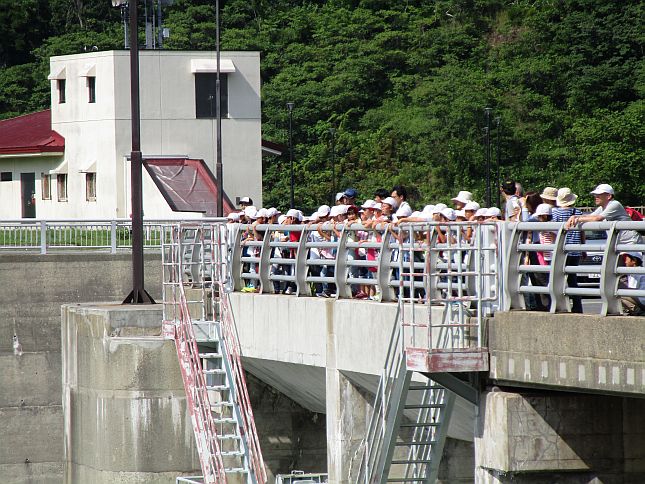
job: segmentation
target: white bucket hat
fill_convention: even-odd
[[[462,203],[465,204],[471,201],[472,201],[472,193],[468,191],[460,191],[457,196],[451,199],[453,201],[457,201]]]

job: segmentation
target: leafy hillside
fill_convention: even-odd
[[[484,107],[491,107],[493,167],[498,133],[501,151],[502,177],[516,177],[527,188],[540,189],[546,185],[571,187],[589,204],[588,191],[601,181],[613,184],[623,202],[645,204],[644,108],[643,9],[641,1],[571,0],[534,1],[482,0],[390,1],[382,0],[222,0],[222,49],[262,51],[263,137],[287,143],[287,100],[295,103],[293,115],[298,205],[309,209],[328,199],[332,190],[332,143],[330,128],[335,129],[336,170],[339,187],[355,186],[365,198],[376,188],[401,183],[413,190],[416,203],[448,199],[461,189],[471,189],[483,200],[486,174],[483,138]],[[108,0],[26,0],[20,4],[0,0],[1,25],[11,25],[0,47],[0,115],[6,117],[48,106],[47,60],[50,55],[83,51],[83,47],[120,48],[122,36],[119,11],[110,7]],[[214,1],[178,0],[164,11],[171,36],[165,47],[173,49],[214,49]],[[289,198],[288,158],[265,161],[265,204],[285,207]]]

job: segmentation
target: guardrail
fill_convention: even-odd
[[[436,297],[438,291],[467,291],[474,302],[476,298],[473,273],[477,259],[468,257],[468,250],[475,250],[475,240],[495,248],[497,243],[495,224],[477,224],[462,222],[449,224],[431,223],[415,223],[397,227],[386,223],[369,229],[360,224],[286,225],[259,225],[255,227],[237,224],[232,228],[230,261],[232,290],[243,291],[346,298],[367,296],[380,301],[396,301],[399,291],[413,291],[422,299]],[[449,277],[448,273],[459,260],[468,265],[459,264],[460,274]],[[400,277],[401,269],[400,260],[405,262],[405,267],[411,275]],[[491,251],[489,265],[497,265],[495,251]],[[472,245],[466,241],[472,236]]]
[[[562,223],[540,222],[508,224],[507,228],[511,231],[505,256],[507,266],[503,273],[505,290],[502,306],[504,310],[526,309],[526,294],[543,295],[548,296],[548,310],[553,313],[571,311],[574,298],[595,297],[602,301],[600,315],[621,314],[621,297],[645,297],[645,290],[627,288],[623,279],[630,275],[634,276],[645,275],[645,267],[625,267],[620,253],[644,253],[645,222],[588,222],[576,228],[588,232],[606,232],[606,239],[596,244],[584,243],[579,244],[567,243],[566,239],[567,231]],[[553,244],[526,243],[526,234],[538,231],[553,233]],[[584,254],[588,252],[600,253],[598,264],[579,265],[579,261],[569,256],[573,254]],[[577,287],[572,278],[592,274],[598,274],[598,284],[594,287]],[[540,252],[550,253],[551,259],[549,265],[536,263],[536,258],[531,256]],[[536,276],[542,274],[546,275],[539,284],[529,284],[530,279],[524,276]]]
[[[231,286],[233,290],[272,293],[281,292],[305,296],[326,295],[326,287],[334,287],[332,297],[345,298],[356,297],[358,288],[373,287],[377,300],[396,301],[400,287],[419,291],[427,290],[429,281],[419,277],[398,278],[399,253],[406,257],[407,244],[397,239],[402,230],[411,227],[412,238],[422,238],[430,231],[441,232],[441,227],[468,231],[482,224],[456,223],[440,223],[404,224],[399,228],[389,224],[366,230],[361,224],[350,225],[327,223],[321,226],[322,231],[332,235],[328,238],[321,237],[316,225],[259,225],[255,227],[236,224],[232,230],[230,254]],[[645,222],[624,222],[590,222],[575,228],[587,232],[607,232],[606,241],[595,244],[565,244],[567,230],[562,223],[547,222],[497,223],[499,230],[487,243],[496,249],[484,266],[502,276],[498,287],[482,288],[500,295],[500,307],[507,310],[526,308],[526,297],[531,294],[548,296],[547,310],[555,313],[571,311],[575,298],[599,298],[602,303],[600,314],[621,314],[621,297],[645,297],[645,291],[626,287],[624,280],[628,275],[637,276],[645,274],[644,267],[625,267],[620,256],[624,252],[645,252]],[[429,263],[426,272],[435,274],[433,290],[456,291],[455,277],[440,277],[447,269],[440,254],[449,248],[434,236],[416,243],[422,248],[426,244],[426,253],[416,260],[412,271],[422,272]],[[551,232],[555,235],[553,244],[525,243],[527,232]],[[592,252],[600,253],[595,264],[573,265],[570,254]],[[575,287],[573,277],[596,275],[598,283],[592,287]],[[549,265],[538,264],[529,254],[548,252],[553,254]],[[642,239],[637,243],[621,243],[621,234],[634,230]],[[468,287],[464,294],[476,300],[478,288]],[[541,284],[530,276],[541,274],[546,276]],[[466,274],[474,268],[463,268]],[[364,233],[371,234],[364,240]]]
[[[0,221],[0,251],[17,251],[38,252],[42,254],[46,254],[52,251],[68,249],[99,250],[114,253],[120,250],[131,249],[131,219],[99,219],[93,220],[61,219],[57,220],[25,219],[6,220]],[[162,227],[177,221],[160,219],[150,220],[144,220],[144,249],[161,249]],[[200,222],[224,220],[223,219],[199,219]]]

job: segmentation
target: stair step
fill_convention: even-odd
[[[236,450],[238,451],[222,451],[221,450],[220,455],[225,456],[244,456],[244,452],[242,451]]]
[[[445,388],[439,385],[427,385],[425,386],[411,386],[410,385],[409,390],[415,390],[413,391],[420,390],[432,390],[434,389],[439,390]]]
[[[215,369],[203,369],[202,372],[207,375],[214,374],[225,374],[226,372],[226,370],[217,368]]]
[[[423,459],[419,460],[392,460],[391,464],[399,464],[397,465],[406,464],[428,464],[432,463],[432,461],[428,459]]]
[[[420,446],[429,446],[433,445],[437,443],[437,441],[433,440],[432,441],[418,442],[412,441],[408,441],[402,442],[398,441],[393,445],[398,446],[413,446],[411,445]]]
[[[199,353],[199,357],[205,359],[221,359],[222,355],[221,353],[210,352],[208,353]]]
[[[227,468],[225,469],[225,473],[230,474],[228,473],[233,473],[244,474],[248,473],[248,470],[244,468],[238,467],[240,468]]]
[[[225,417],[223,418],[215,418],[212,420],[216,423],[219,423],[236,424],[237,422],[235,418]]]
[[[399,426],[407,428],[420,427],[429,427],[438,426],[441,424],[438,422],[417,422],[413,423],[403,423]]]
[[[415,478],[412,477],[408,478],[388,478],[386,482],[390,482],[407,483],[421,482],[425,483],[427,480],[424,478]]]
[[[234,404],[231,402],[224,401],[220,402],[212,403],[210,405],[211,408],[216,407],[233,407]]]
[[[239,435],[235,434],[227,434],[223,435],[218,435],[217,438],[219,440],[240,440],[241,438]]]
[[[410,405],[405,405],[404,409],[417,409],[436,408],[443,408],[445,404],[412,404]]]
[[[220,391],[225,390],[229,390],[229,389],[228,385],[224,384],[226,385],[206,385],[205,389],[210,390]]]

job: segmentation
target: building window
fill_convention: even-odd
[[[57,187],[58,201],[67,201],[67,174],[57,174]]]
[[[196,118],[216,118],[216,73],[195,73]],[[228,76],[225,74],[220,74],[221,106],[221,116],[224,118],[228,116]]]
[[[12,172],[1,172],[0,177],[0,181],[4,182],[7,181],[12,181]]]
[[[88,95],[88,102],[91,103],[96,103],[96,78],[91,76],[89,76],[85,79],[87,79]]]
[[[86,175],[86,201],[96,201],[96,173],[92,172],[88,172]]]
[[[41,173],[41,190],[42,200],[51,200],[51,175],[43,173]]]
[[[58,79],[57,82],[58,97],[59,103],[60,104],[66,103],[66,80],[64,79]]]

